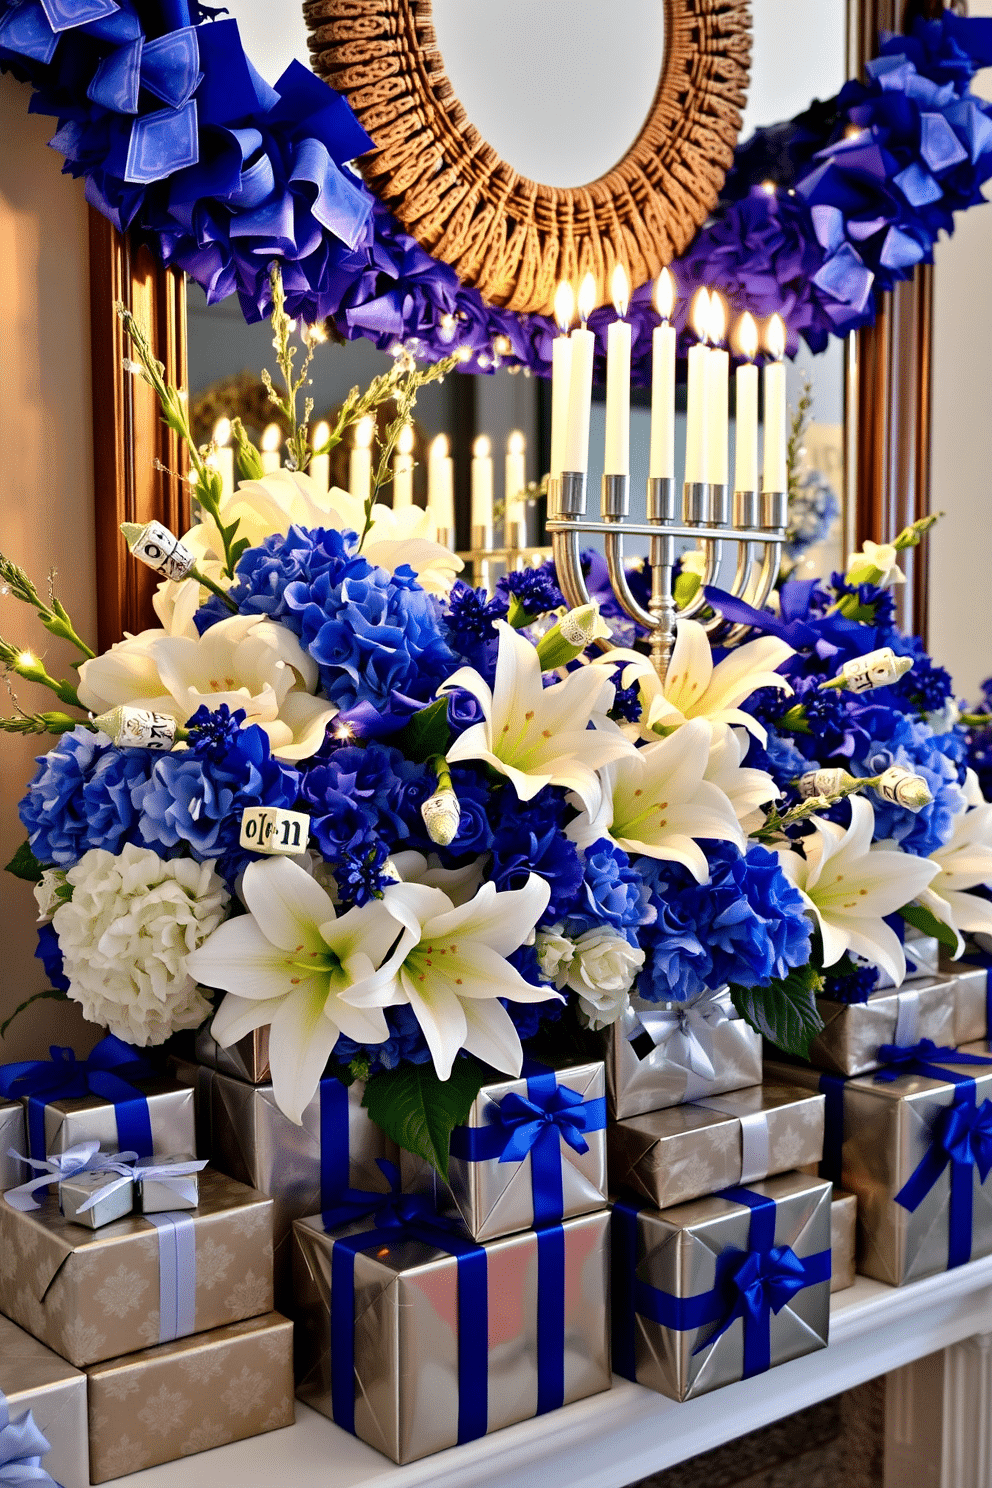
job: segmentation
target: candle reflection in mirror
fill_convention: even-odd
[[[371,415],[367,415],[357,422],[354,428],[353,446],[350,452],[349,469],[349,493],[364,503],[368,500],[371,487],[371,448],[375,430],[375,421]]]
[[[280,450],[282,442],[282,432],[280,426],[273,422],[266,426],[262,433],[260,457],[263,473],[272,473],[278,470],[281,464],[280,455]]]
[[[786,339],[785,326],[781,316],[774,314],[765,328],[765,345],[771,360],[764,367],[764,440],[762,489],[768,492],[783,492],[787,490],[786,370],[784,362]]]
[[[491,550],[493,542],[493,465],[490,439],[483,433],[475,439],[472,449],[471,476],[471,513],[472,545],[475,550]]]
[[[504,467],[505,475],[505,520],[504,542],[505,546],[526,547],[526,503],[524,497],[526,485],[526,440],[521,430],[514,430],[508,436]]]
[[[451,458],[449,441],[446,435],[440,434],[431,443],[428,459],[428,508],[438,530],[438,540],[450,547],[454,547],[454,526],[453,462]]]
[[[327,494],[330,482],[330,451],[323,453],[316,453],[312,456],[309,467],[309,475],[317,487],[320,494]],[[312,434],[312,446],[315,451],[321,451],[330,439],[330,425],[322,419],[315,427]]]
[[[414,430],[412,424],[408,422],[401,428],[397,441],[393,467],[393,495],[392,506],[394,511],[409,509],[413,504],[413,478],[414,462],[412,453],[414,446]]]
[[[212,439],[216,449],[211,462],[220,474],[222,483],[222,499],[233,495],[235,483],[234,476],[234,451],[231,444],[232,434],[232,426],[230,418],[222,417],[216,423],[213,430]]]

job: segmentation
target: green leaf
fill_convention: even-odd
[[[810,1044],[824,1025],[817,1010],[815,997],[822,980],[811,964],[792,971],[787,978],[775,981],[766,987],[748,988],[731,985],[730,992],[738,1013],[769,1040],[788,1053],[807,1057]]]
[[[932,912],[919,905],[906,905],[899,912],[904,920],[925,935],[935,937],[941,945],[947,946],[954,953],[957,948],[957,938],[951,928],[938,919]]]
[[[17,850],[12,858],[5,866],[5,870],[23,880],[34,883],[40,882],[44,869],[31,850],[29,842],[25,841]]]
[[[53,989],[46,989],[31,996],[18,1007],[0,1026],[0,1039],[4,1038],[8,1029],[17,1017],[32,1004],[40,1000],[52,1000],[67,1001],[68,997],[64,991]]]
[[[456,1059],[449,1079],[441,1082],[432,1063],[406,1065],[374,1075],[367,1083],[363,1100],[372,1120],[402,1148],[426,1159],[445,1180],[448,1174],[450,1133],[454,1127],[465,1123],[477,1093],[491,1076],[471,1057]]]
[[[432,756],[444,756],[451,744],[451,732],[447,722],[447,698],[441,698],[416,714],[393,741],[409,759],[416,763],[426,763]]]
[[[251,544],[249,538],[240,538],[231,544],[230,551],[230,561],[232,569],[236,566],[240,558]]]

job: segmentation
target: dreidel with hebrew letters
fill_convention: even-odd
[[[264,855],[296,855],[304,853],[307,849],[310,827],[310,818],[308,814],[274,807],[248,807],[242,812],[239,846]]]

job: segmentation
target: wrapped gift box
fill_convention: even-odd
[[[191,1214],[130,1216],[93,1232],[61,1217],[56,1196],[50,1194],[36,1211],[19,1212],[0,1201],[0,1310],[79,1367],[272,1310],[272,1205],[269,1199],[208,1168],[200,1176],[201,1206]]]
[[[601,1211],[481,1245],[431,1224],[403,1223],[385,1211],[326,1232],[320,1216],[294,1223],[294,1277],[300,1309],[297,1324],[298,1397],[400,1464],[406,1463],[611,1387],[607,1321],[608,1211]]]
[[[208,1072],[202,1090],[209,1088],[209,1115],[203,1118],[210,1128],[212,1161],[222,1171],[273,1199],[273,1234],[275,1250],[276,1306],[293,1316],[290,1236],[292,1221],[332,1206],[346,1188],[387,1193],[390,1182],[378,1165],[380,1160],[397,1161],[397,1148],[372,1121],[362,1105],[364,1086],[360,1081],[347,1088],[335,1076],[323,1080],[313,1101],[305,1108],[301,1126],[294,1123],[277,1106],[271,1084],[254,1086],[217,1072]]]
[[[925,1038],[939,1045],[949,1045],[954,1041],[955,1007],[954,978],[941,975],[923,979],[896,990],[875,990],[864,1003],[848,1004],[817,997],[817,1007],[825,1026],[810,1045],[808,1060],[818,1068],[844,1076],[860,1075],[879,1068],[878,1050],[883,1045],[912,1045]]]
[[[627,1190],[663,1208],[821,1160],[824,1134],[824,1098],[792,1085],[768,1083],[692,1104],[678,1106],[612,1123],[607,1134],[610,1186],[613,1191]]]
[[[269,1026],[265,1025],[242,1038],[227,1048],[221,1047],[208,1031],[210,1027],[206,1025],[197,1032],[195,1039],[195,1058],[202,1065],[252,1084],[264,1084],[270,1082],[269,1051]]]
[[[606,1070],[607,1094],[611,1118],[624,1118],[760,1083],[762,1076],[761,1036],[737,1015],[726,989],[706,994],[687,1003],[656,1004],[634,997],[621,1019],[600,1034]]]
[[[676,1400],[686,1400],[827,1346],[828,1339],[831,1247],[831,1184],[792,1172],[660,1211],[618,1200],[613,1209],[613,1364],[615,1372]]]
[[[98,1364],[86,1370],[89,1394],[89,1440],[92,1483],[98,1483],[293,1424],[294,1418],[292,1348],[292,1323],[274,1312],[255,1318]]]
[[[831,1206],[831,1293],[846,1289],[854,1284],[856,1273],[855,1260],[856,1248],[857,1196],[834,1188]]]
[[[946,960],[942,965],[942,970],[955,978],[954,995],[955,1013],[953,1043],[957,1047],[984,1039],[988,1036],[990,1002],[992,998],[992,984],[989,973],[992,957],[983,957],[983,964],[973,964],[964,960],[953,962]]]
[[[167,1062],[169,1071],[177,1083],[193,1090],[196,1152],[201,1157],[212,1159],[212,1142],[210,1096],[213,1071],[206,1067],[179,1055],[170,1055]]]
[[[404,1190],[428,1195],[437,1211],[458,1221],[464,1232],[481,1242],[606,1206],[606,1108],[603,1064],[596,1062],[554,1071],[536,1067],[526,1078],[500,1081],[483,1087],[473,1103],[467,1124],[451,1132],[449,1180],[445,1183],[427,1161],[404,1151],[399,1154]]]
[[[61,1488],[86,1488],[90,1481],[88,1466],[86,1377],[63,1359],[4,1317],[0,1315],[0,1419],[3,1414],[5,1396],[8,1418],[16,1423],[30,1410],[35,1425],[51,1448],[42,1458],[42,1466]],[[0,1465],[0,1480],[8,1482]],[[4,1436],[0,1430],[0,1449]]]
[[[0,1099],[0,1193],[27,1180],[30,1171],[24,1163],[10,1155],[10,1149],[27,1156],[24,1107],[21,1102]]]
[[[971,1048],[919,1059],[903,1064],[904,1074],[890,1068],[847,1080],[789,1064],[767,1061],[771,1073],[823,1091],[827,1100],[823,1174],[857,1195],[857,1272],[892,1285],[902,1285],[992,1253],[992,1182],[983,1183],[974,1155],[986,1149],[992,1159],[992,1106],[986,1115],[981,1108],[992,1096],[992,1060],[985,1042]],[[969,1057],[989,1062],[968,1063]]]

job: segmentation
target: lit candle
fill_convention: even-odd
[[[653,354],[650,450],[649,477],[656,479],[673,478],[675,473],[674,452],[676,332],[671,322],[675,301],[675,282],[669,270],[664,268],[658,278],[655,288],[655,307],[663,323],[654,329],[652,346]]]
[[[280,426],[275,423],[270,423],[263,431],[261,439],[261,449],[260,456],[263,473],[272,473],[279,470],[281,464],[280,457],[280,449],[282,442],[282,432]]]
[[[222,497],[229,497],[234,492],[234,451],[231,445],[232,431],[231,419],[222,416],[214,427],[212,438],[216,448],[213,464],[220,474],[222,482]]]
[[[557,479],[563,468],[572,354],[572,345],[569,335],[575,311],[575,297],[570,283],[561,282],[556,292],[554,308],[555,318],[561,332],[552,344],[552,388],[551,479]]]
[[[571,333],[571,363],[565,439],[562,457],[564,471],[584,473],[588,470],[589,432],[595,337],[585,324],[595,305],[596,285],[592,275],[587,273],[580,288],[578,302],[581,325]]]
[[[371,487],[371,449],[375,428],[375,421],[371,415],[367,415],[355,425],[353,446],[350,452],[349,469],[349,493],[364,503],[368,501]]]
[[[758,345],[758,334],[755,320],[748,311],[741,316],[736,328],[736,339],[739,350],[746,360],[736,369],[735,485],[735,491],[756,491],[758,487],[758,463],[757,440],[758,416],[758,370],[754,363]]]
[[[428,507],[440,534],[444,534],[450,546],[454,537],[453,464],[449,452],[449,442],[446,435],[440,434],[433,441],[429,449],[428,466]]]
[[[707,413],[708,481],[725,486],[729,481],[728,464],[729,368],[729,353],[722,345],[726,335],[726,310],[721,296],[713,290],[710,295],[709,335],[710,347],[707,365]]]
[[[476,438],[473,444],[471,468],[471,519],[473,547],[487,549],[492,547],[493,501],[493,465],[490,440],[484,433]]]
[[[616,263],[611,280],[611,292],[617,318],[608,328],[607,347],[604,474],[629,476],[630,394],[631,324],[624,319],[629,305],[629,280],[622,264]]]
[[[765,338],[766,349],[773,360],[766,364],[764,370],[764,418],[763,491],[783,492],[787,490],[786,450],[787,446],[786,413],[786,371],[784,357],[786,339],[784,322],[778,314],[771,316],[766,329]]]
[[[709,293],[702,287],[694,298],[691,315],[692,326],[698,339],[698,343],[689,349],[687,363],[687,419],[685,473],[686,484],[708,481],[707,406],[708,387],[706,374],[709,351],[705,343],[708,330],[709,310]]]
[[[414,445],[414,431],[411,423],[406,423],[399,432],[393,466],[393,494],[392,507],[394,511],[408,508],[413,505],[413,478],[414,462],[412,453]]]
[[[516,429],[508,436],[505,460],[505,521],[504,541],[507,546],[526,547],[526,506],[523,496],[526,486],[525,456],[526,442],[522,432]]]
[[[309,474],[321,494],[327,494],[330,482],[330,451],[326,453],[315,453],[311,458],[309,466]],[[313,450],[320,450],[330,439],[330,427],[326,421],[320,421],[313,430]]]

